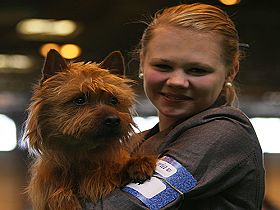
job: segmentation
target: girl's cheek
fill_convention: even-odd
[[[150,69],[146,74],[146,80],[149,80],[151,82],[159,82],[166,79],[167,76],[166,73],[160,72],[161,71],[156,71],[152,69]]]

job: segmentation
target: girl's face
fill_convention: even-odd
[[[223,62],[221,45],[222,41],[222,37],[218,34],[212,33],[203,33],[172,26],[166,26],[155,29],[153,37],[148,44],[144,54],[141,55],[141,66],[144,76],[144,89],[147,96],[158,111],[160,122],[160,129],[162,130],[178,120],[189,117],[206,109],[213,104],[221,92],[227,76],[227,69]]]

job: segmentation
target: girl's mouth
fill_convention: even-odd
[[[172,102],[182,102],[184,101],[191,100],[191,98],[187,96],[179,94],[167,93],[161,93],[161,94],[164,98],[166,100]]]

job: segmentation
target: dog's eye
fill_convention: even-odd
[[[84,94],[74,99],[73,102],[77,105],[83,105],[87,103],[88,102],[88,98],[86,94]]]
[[[112,97],[110,102],[111,102],[112,105],[117,105],[119,102],[117,98],[116,97]]]

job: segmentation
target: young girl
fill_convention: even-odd
[[[143,184],[130,184],[122,189],[117,189],[108,197],[99,202],[93,209],[138,209],[227,210],[254,210],[261,209],[264,193],[264,179],[263,156],[256,134],[246,115],[232,105],[236,97],[234,86],[234,79],[239,70],[240,51],[238,34],[233,22],[223,11],[216,7],[210,5],[198,4],[184,4],[158,11],[141,38],[140,61],[140,73],[143,80],[146,95],[158,111],[159,123],[152,129],[143,133],[143,142],[139,148],[147,154],[160,156],[154,176]]]

